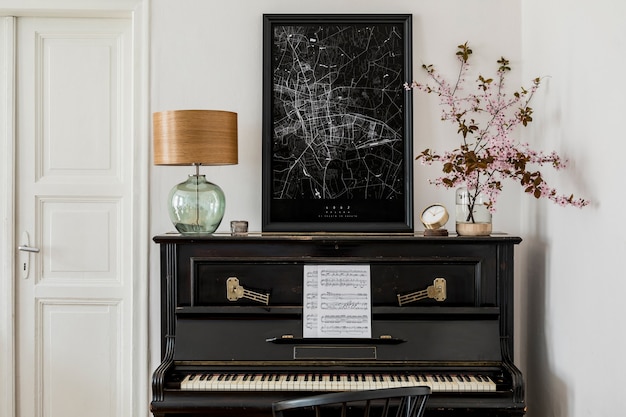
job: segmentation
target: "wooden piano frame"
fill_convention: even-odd
[[[490,392],[432,392],[425,416],[523,416],[526,411],[523,376],[513,362],[513,269],[514,247],[522,239],[506,235],[486,237],[427,237],[411,234],[324,234],[300,235],[271,233],[242,236],[219,235],[189,236],[168,234],[155,237],[154,241],[161,246],[162,362],[153,375],[151,409],[155,417],[194,416],[271,416],[271,402],[306,395],[299,391],[237,391],[183,390],[185,375],[214,372],[298,373],[317,372],[346,374],[368,372],[391,374],[484,374],[494,381],[496,388]],[[311,340],[302,337],[302,306],[303,266],[307,264],[337,264],[367,264],[371,267],[372,338],[365,340]],[[347,355],[335,356],[339,345]]]

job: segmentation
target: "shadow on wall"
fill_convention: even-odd
[[[528,412],[526,417],[569,417],[568,406],[569,394],[567,384],[554,373],[549,359],[554,356],[554,352],[550,352],[549,340],[546,334],[547,330],[546,307],[547,287],[546,283],[549,278],[546,274],[547,255],[547,243],[535,237],[524,237],[527,258],[523,265],[523,274],[526,278],[527,302],[526,329],[526,336],[523,343],[526,353],[526,384]]]

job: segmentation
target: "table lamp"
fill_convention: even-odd
[[[229,111],[213,110],[174,110],[153,113],[154,165],[193,165],[196,169],[195,175],[190,175],[187,180],[177,185],[170,191],[168,199],[169,205],[168,209],[170,218],[177,230],[183,234],[212,233],[217,229],[223,217],[225,209],[225,195],[220,187],[207,181],[204,175],[199,174],[199,165],[227,165],[238,164],[237,133],[237,114]]]

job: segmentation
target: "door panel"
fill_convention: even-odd
[[[24,17],[17,20],[18,107],[17,124],[18,183],[17,188],[17,235],[30,234],[30,245],[41,251],[21,255],[30,268],[29,278],[17,277],[17,343],[18,411],[20,417],[76,417],[85,415],[107,417],[127,415],[132,399],[132,252],[132,155],[131,108],[132,40],[130,19],[90,18],[44,18]]]
[[[59,416],[74,416],[85,415],[103,417],[123,415],[116,407],[120,407],[121,353],[119,325],[120,313],[120,300],[82,302],[70,299],[38,299],[38,310],[42,324],[41,359],[41,374],[43,390],[42,402],[44,415]]]
[[[50,256],[41,269],[41,281],[87,285],[118,284],[122,276],[120,269],[121,245],[119,216],[121,202],[117,199],[84,199],[47,198],[39,201],[43,220],[48,226],[43,230],[41,235],[44,247],[48,247]],[[72,256],[77,253],[81,253],[80,257]]]
[[[43,148],[39,155],[43,158],[39,163],[42,172],[40,180],[57,182],[62,180],[88,182],[96,175],[102,180],[117,184],[121,180],[119,170],[120,111],[124,108],[122,82],[119,77],[123,70],[123,40],[120,33],[97,33],[91,27],[87,33],[39,33],[35,35],[35,70],[42,83],[42,88],[36,91],[36,100],[41,101],[41,144]]]

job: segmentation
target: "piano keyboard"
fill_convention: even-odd
[[[429,386],[433,392],[491,392],[496,390],[496,384],[488,376],[473,374],[404,374],[400,375],[360,373],[356,374],[325,374],[319,373],[295,374],[213,373],[187,374],[181,383],[180,389],[192,391],[338,391],[353,391],[412,386]]]

